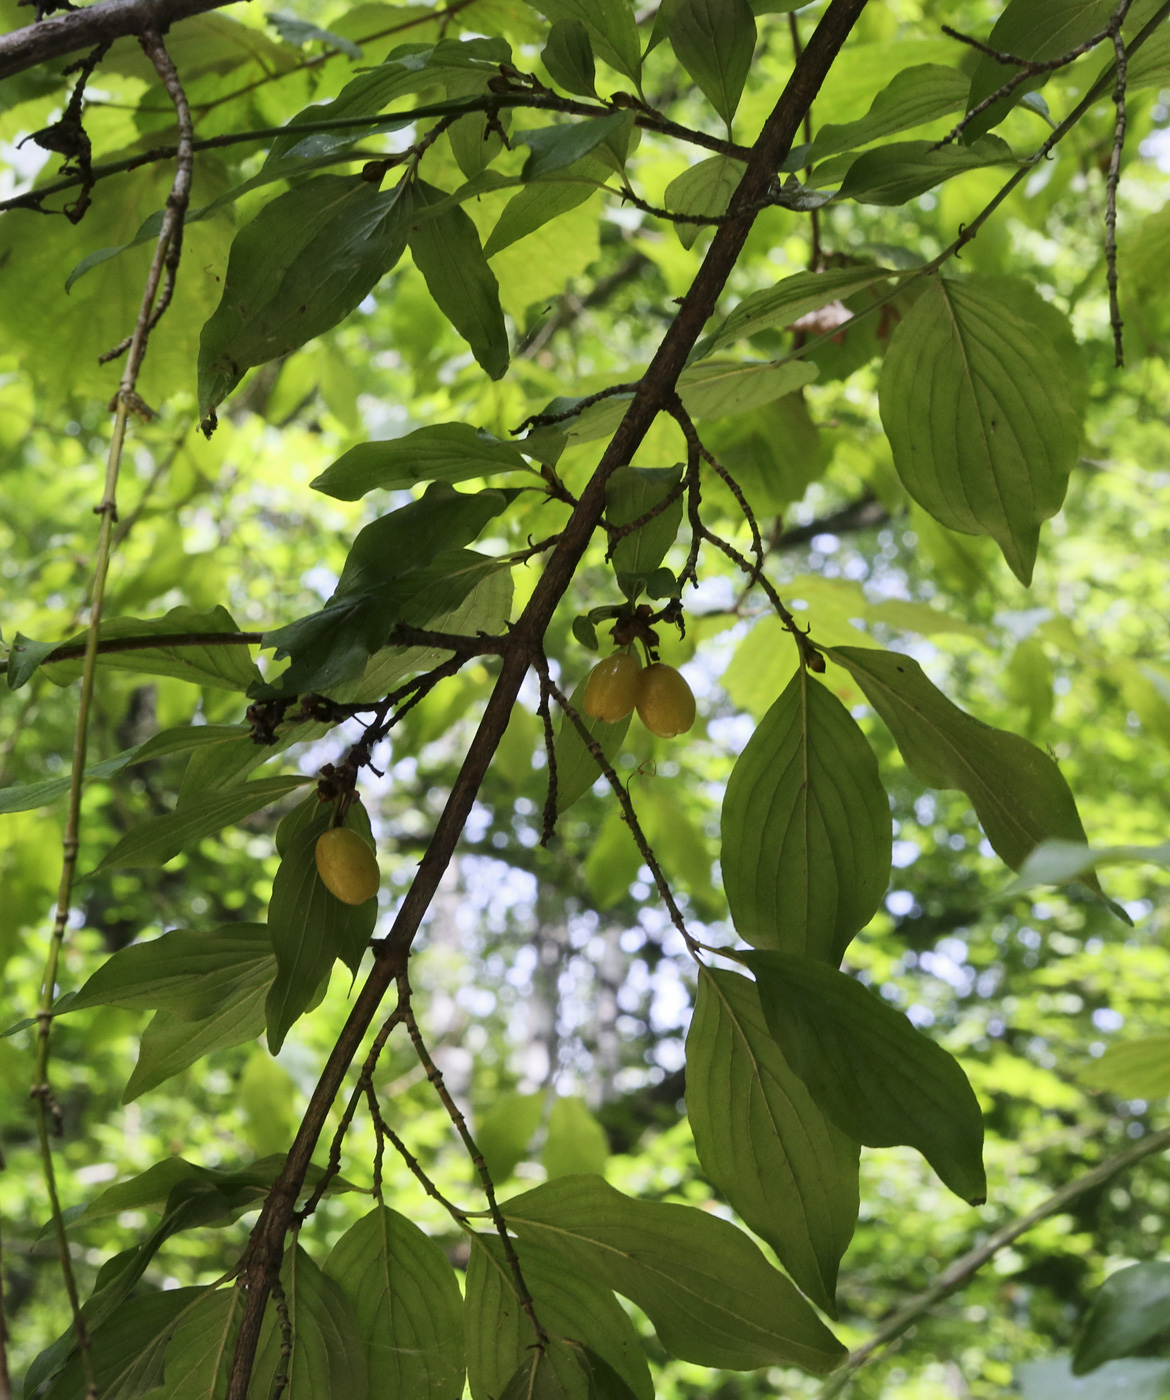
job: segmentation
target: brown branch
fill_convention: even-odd
[[[222,7],[232,0],[103,0],[96,4],[43,20],[0,36],[0,79],[9,77],[58,57],[122,37],[150,31],[162,32],[178,21]]]
[[[1116,117],[1115,131],[1106,183],[1106,264],[1111,326],[1113,334],[1116,368],[1124,367],[1123,324],[1121,315],[1118,288],[1116,227],[1117,219],[1117,195],[1120,178],[1121,162],[1127,124],[1126,90],[1127,74],[1127,56],[1118,21],[1111,34],[1116,60],[1116,84],[1114,94]]]
[[[225,1400],[244,1400],[272,1279],[271,1260],[279,1259],[298,1193],[323,1124],[350,1062],[389,987],[405,969],[411,944],[447,867],[508,722],[530,662],[539,654],[545,632],[604,514],[607,479],[618,465],[627,463],[670,396],[740,254],[753,221],[750,214],[715,231],[701,267],[591,479],[586,485],[513,632],[521,641],[508,654],[414,880],[402,902],[388,936],[375,946],[375,963],[330,1054],[281,1173],[271,1189],[252,1236],[242,1280],[248,1294]],[[745,172],[732,200],[731,210],[740,210],[760,199],[790,148],[805,113],[866,4],[866,0],[832,0],[750,153]]]
[[[424,1043],[411,1006],[411,990],[404,970],[398,977],[399,1004],[403,1009],[405,1022],[418,1058],[460,1138],[481,1180],[489,1211],[512,1275],[513,1286],[541,1347],[548,1346],[549,1338],[535,1311],[535,1307],[495,1195],[495,1187],[484,1159],[470,1132],[464,1116],[447,1089],[441,1072],[434,1063]]]

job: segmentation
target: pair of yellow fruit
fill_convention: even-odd
[[[614,654],[596,665],[587,680],[582,703],[587,717],[612,723],[624,720],[635,708],[645,727],[657,736],[669,738],[688,731],[694,723],[696,715],[695,699],[686,680],[675,668],[657,661],[643,669],[636,655],[622,652]]]
[[[600,662],[588,676],[582,704],[587,716],[613,724],[627,717],[635,708],[646,727],[655,735],[671,738],[692,728],[696,715],[695,699],[686,681],[676,669],[659,662],[643,668],[635,655],[620,652]],[[380,883],[380,872],[375,853],[355,830],[337,826],[321,834],[315,846],[315,863],[323,884],[338,900],[355,907],[376,896]]]

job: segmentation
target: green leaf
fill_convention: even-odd
[[[1072,1369],[1074,1375],[1085,1375],[1110,1360],[1133,1355],[1170,1325],[1170,1262],[1141,1262],[1118,1270],[1104,1282],[1093,1301],[1074,1354]]]
[[[802,666],[757,728],[732,770],[723,806],[721,862],[725,889],[737,933],[751,945],[805,955],[838,966],[852,937],[869,922],[885,894],[889,879],[892,836],[889,804],[870,745],[841,702]]]
[[[757,979],[760,1000],[769,1028],[791,1068],[801,1077],[818,1107],[834,1125],[864,1146],[910,1145],[920,1151],[948,1187],[963,1199],[977,1205],[986,1199],[986,1180],[982,1163],[983,1121],[979,1103],[956,1059],[914,1028],[906,1017],[848,975],[811,960],[775,952],[754,952],[740,955]]]
[[[183,726],[162,731],[145,742],[86,768],[86,780],[111,778],[131,766],[172,754],[217,744],[249,732],[246,726],[205,726]],[[31,810],[45,806],[69,790],[71,779],[67,773],[27,784],[13,784],[0,790],[0,815]]]
[[[354,1308],[338,1284],[322,1272],[299,1244],[287,1251],[281,1273],[292,1346],[291,1357],[282,1357],[282,1326],[275,1307],[267,1307],[254,1367],[250,1394],[270,1395],[276,1376],[287,1367],[288,1383],[283,1395],[288,1400],[312,1400],[319,1396],[336,1397],[340,1400],[366,1400],[369,1381],[365,1343]]]
[[[1041,523],[1060,509],[1078,449],[1079,434],[1064,369],[1056,353],[1016,315],[1001,285],[990,289],[974,276],[961,281],[933,278],[892,336],[880,379],[880,410],[900,479],[914,499],[949,529],[994,537],[1014,573],[1026,584],[1030,583]]]
[[[400,489],[431,481],[453,482],[527,469],[524,459],[513,446],[465,423],[446,423],[420,428],[397,439],[361,443],[353,447],[310,483],[312,488],[340,500],[356,500],[375,489]]]
[[[562,714],[554,745],[553,755],[557,782],[556,806],[558,814],[563,813],[588,791],[602,774],[601,769],[567,714]],[[611,765],[619,752],[630,723],[630,716],[613,724],[585,716],[582,706],[587,677],[579,683],[569,698],[591,737],[596,742]]]
[[[594,58],[587,27],[581,20],[569,18],[555,21],[550,27],[547,40],[541,56],[545,66],[553,80],[567,91],[586,97],[596,96],[596,75]]]
[[[456,1276],[442,1249],[405,1216],[381,1206],[357,1221],[333,1247],[323,1271],[346,1295],[365,1348],[367,1369],[376,1395],[460,1400],[464,1384],[463,1303]]]
[[[103,1400],[130,1400],[162,1382],[164,1355],[172,1336],[185,1315],[204,1292],[204,1288],[192,1287],[151,1293],[123,1304],[109,1320],[94,1330],[92,1350],[96,1383]],[[86,1376],[79,1356],[75,1355],[62,1369],[44,1394],[44,1400],[84,1400],[86,1393]],[[29,1394],[34,1393],[32,1383],[38,1373],[34,1370],[29,1373]]]
[[[1115,0],[1041,0],[1010,0],[988,37],[987,44],[991,47],[1027,60],[1043,61],[1064,55],[1104,28],[1116,8]],[[964,139],[970,143],[996,126],[1025,95],[1043,86],[1051,75],[1043,73],[1025,79],[1007,98],[1002,98],[973,120],[964,131]],[[972,76],[967,104],[968,109],[973,108],[1003,85],[1018,70],[1006,67],[986,53],[980,59]]]
[[[833,1370],[844,1358],[844,1350],[789,1281],[767,1263],[755,1243],[729,1223],[694,1207],[636,1200],[621,1194],[596,1176],[570,1176],[546,1184],[505,1203],[502,1213],[522,1244],[539,1241],[558,1256],[564,1266],[622,1294],[648,1315],[667,1351],[683,1360],[732,1370],[793,1363],[818,1374]]]
[[[858,1147],[825,1119],[769,1034],[754,983],[727,971],[704,969],[700,972],[695,1009],[687,1039],[687,1109],[702,1170],[750,1228],[767,1241],[801,1289],[834,1317],[838,1264],[853,1234],[858,1209]]]
[[[542,181],[525,186],[507,204],[484,246],[484,256],[490,259],[517,241],[526,237],[554,219],[576,208],[596,193],[606,173],[599,162],[585,161],[581,171],[596,169],[596,178],[590,178],[583,174],[578,180]]]
[[[478,233],[469,216],[456,205],[416,223],[410,234],[410,252],[437,306],[470,346],[478,363],[493,380],[501,378],[510,363],[507,332],[499,299],[499,286],[483,254]],[[420,211],[446,200],[446,193],[419,180],[412,186],[415,208]]]
[[[889,269],[866,266],[830,269],[820,273],[802,272],[784,279],[771,288],[748,295],[739,302],[714,333],[697,346],[693,358],[706,356],[731,343],[773,326],[787,327],[800,318],[842,297],[898,275]]]
[[[748,414],[727,421],[705,433],[706,445],[735,479],[758,520],[782,515],[789,506],[803,498],[809,485],[823,476],[831,458],[832,439],[824,443],[819,429],[812,420],[804,395],[798,391],[784,396]]]
[[[256,986],[242,985],[207,1017],[193,1020],[166,1010],[157,1011],[142,1033],[137,1062],[124,1091],[122,1101],[127,1104],[214,1051],[233,1047],[255,1039],[265,1027],[264,1009],[270,982]]]
[[[275,961],[267,929],[263,924],[228,924],[212,931],[173,930],[148,942],[136,943],[114,954],[85,982],[69,1009],[79,1010],[98,1005],[166,1010],[185,1020],[201,1020],[217,1011],[240,990],[266,986],[275,975]]]
[[[626,123],[626,114],[620,110],[597,118],[590,118],[577,122],[527,130],[517,135],[516,142],[529,146],[531,153],[522,169],[522,180],[533,181],[566,169],[593,151]]]
[[[1085,843],[1085,835],[1072,793],[1057,764],[1048,755],[1018,735],[983,724],[954,705],[928,680],[918,663],[903,655],[864,648],[839,647],[828,650],[830,658],[847,668],[892,733],[911,773],[931,787],[960,789],[969,797],[991,845],[1010,868],[1017,869],[1040,842],[1052,837]]]
[[[668,30],[669,40],[677,58],[730,128],[752,61],[756,40],[756,23],[747,0],[682,0],[673,11]]]
[[[487,523],[503,510],[509,498],[501,491],[488,490],[472,494],[458,493],[446,482],[435,482],[415,501],[367,525],[355,538],[334,594],[322,610],[265,635],[264,644],[292,657],[290,668],[253,693],[263,697],[329,690],[360,678],[370,658],[385,647],[392,629],[400,622],[423,627],[437,615],[457,608],[480,581],[507,565],[461,548],[480,534]]]
[[[358,176],[318,176],[298,184],[268,204],[236,236],[232,246],[220,305],[202,330],[199,360],[199,408],[204,421],[214,421],[215,408],[237,385],[247,369],[286,354],[342,321],[402,257],[414,208],[414,187],[406,180],[386,192]]]
[[[819,129],[811,147],[801,148],[781,167],[795,171],[830,156],[848,151],[904,130],[928,123],[966,107],[969,79],[959,69],[937,64],[920,64],[901,70],[875,97],[866,115],[858,120],[842,124],[826,124]]]
[[[1170,869],[1170,842],[1152,846],[1122,846],[1094,848],[1081,841],[1049,839],[1038,844],[1020,865],[1018,877],[1000,893],[1004,897],[1013,896],[1037,885],[1061,885],[1103,864],[1126,863],[1147,863]]]
[[[223,1400],[245,1299],[240,1289],[228,1287],[207,1294],[184,1317],[176,1328],[165,1355],[165,1394],[168,1400]]]
[[[338,50],[357,62],[363,58],[362,49],[347,38],[309,22],[286,14],[274,13],[267,20],[285,42],[301,47],[310,42],[320,42]]]
[[[745,168],[744,163],[728,156],[716,155],[699,161],[669,183],[663,194],[664,207],[674,213],[716,219],[726,213],[732,197],[742,178]],[[675,232],[683,248],[690,249],[706,227],[701,223],[679,222],[674,225]]]
[[[63,644],[59,642],[38,642],[17,632],[12,643],[6,663],[6,679],[9,690],[14,691],[24,686],[49,655]],[[83,634],[80,640],[85,640]]]
[[[527,1156],[528,1147],[540,1123],[543,1111],[544,1095],[539,1093],[525,1094],[512,1092],[499,1095],[485,1113],[476,1115],[475,1141],[484,1159],[493,1182],[497,1187],[512,1174],[517,1164]]]
[[[609,1154],[609,1144],[604,1129],[588,1108],[583,1098],[559,1097],[554,1100],[550,1114],[546,1139],[540,1160],[549,1179],[577,1173],[603,1174]]]
[[[588,31],[595,54],[632,80],[636,86],[640,86],[641,68],[641,48],[634,15],[626,0],[528,0],[551,21],[575,19],[583,23]]]
[[[162,816],[139,823],[108,852],[91,874],[114,868],[150,868],[163,865],[185,848],[259,810],[313,779],[302,775],[288,775],[263,779],[214,792]]]
[[[639,1400],[653,1400],[654,1390],[640,1338],[626,1313],[610,1289],[578,1270],[566,1268],[558,1252],[539,1241],[522,1240],[514,1245],[540,1323],[558,1342],[571,1338],[601,1356],[618,1374]],[[480,1234],[474,1236],[467,1274],[466,1318],[468,1378],[473,1400],[487,1400],[501,1394],[509,1379],[531,1352],[532,1327],[515,1294],[513,1278],[497,1236]],[[587,1381],[577,1379],[571,1367],[557,1367],[568,1379],[572,1394],[582,1400],[588,1396]]]
[[[175,678],[217,688],[245,692],[260,677],[246,644],[234,642],[223,644],[157,646],[125,651],[99,653],[98,666]],[[214,636],[241,631],[228,611],[220,605],[205,613],[182,605],[155,619],[116,618],[102,622],[99,632],[100,640],[147,637],[154,635]],[[45,663],[45,673],[55,684],[68,684],[82,674],[82,659]],[[86,633],[82,633],[58,645],[84,645]]]
[[[818,373],[816,366],[800,362],[761,362],[751,363],[705,360],[683,371],[679,378],[678,387],[684,406],[693,418],[702,420],[749,412],[788,394],[813,381]]]
[[[669,468],[642,468],[621,465],[611,475],[606,485],[606,517],[613,526],[620,528],[640,519],[666,499],[682,478],[682,464]],[[683,504],[681,494],[678,499],[645,524],[620,539],[614,550],[612,561],[614,570],[620,575],[634,575],[644,579],[659,567],[676,537],[682,516]]]
[[[316,843],[332,817],[326,803],[317,823],[300,832],[287,849],[274,880],[268,915],[268,929],[276,959],[277,975],[267,997],[266,1010],[269,1049],[276,1055],[291,1025],[311,1006],[333,963],[339,957],[355,975],[372,935],[379,911],[376,897],[357,905],[344,904],[326,888],[318,873],[315,858]]]
[[[1170,1095],[1170,1036],[1160,1035],[1116,1043],[1108,1047],[1101,1058],[1090,1061],[1079,1070],[1078,1078],[1091,1087],[1113,1093],[1122,1098],[1156,1100]]]
[[[997,136],[985,136],[973,145],[950,144],[941,147],[927,140],[890,143],[863,154],[852,161],[841,183],[838,198],[869,205],[896,206],[905,204],[938,185],[969,170],[1018,162],[1010,147]],[[827,179],[825,166],[817,171],[818,183]]]

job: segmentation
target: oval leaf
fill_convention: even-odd
[[[357,500],[372,490],[408,488],[425,481],[443,480],[449,483],[511,471],[525,471],[526,463],[514,447],[464,423],[446,423],[420,428],[398,439],[362,443],[352,448],[310,483],[312,488],[340,500]]]
[[[1107,1279],[1095,1297],[1073,1357],[1073,1375],[1084,1375],[1111,1360],[1132,1355],[1170,1325],[1170,1262],[1143,1262],[1121,1269]]]
[[[986,1180],[982,1162],[983,1122],[980,1107],[968,1080],[955,1058],[915,1029],[906,1018],[850,976],[811,960],[772,952],[755,952],[741,955],[757,979],[761,1004],[769,1027],[790,1066],[802,1078],[817,1105],[838,1128],[863,1145],[874,1147],[909,1145],[920,1151],[951,1191],[975,1205],[986,1199]]]
[[[751,7],[746,0],[682,0],[673,13],[668,32],[669,39],[677,58],[730,128],[751,64],[756,41],[756,26]]]
[[[1015,314],[999,282],[992,293],[977,277],[960,281],[933,278],[893,335],[880,377],[880,412],[900,478],[913,498],[943,525],[968,534],[988,534],[997,541],[1014,573],[1026,584],[1030,583],[1041,522],[1059,511],[1078,449],[1079,432],[1064,367],[1056,352]]]
[[[819,1374],[832,1370],[844,1359],[844,1350],[785,1276],[770,1266],[752,1240],[726,1221],[689,1206],[641,1201],[623,1195],[596,1176],[567,1176],[506,1202],[502,1211],[521,1242],[540,1241],[557,1254],[565,1265],[622,1294],[648,1315],[668,1352],[696,1364],[743,1370],[778,1364],[796,1364]]]
[[[892,836],[889,804],[871,747],[841,702],[801,666],[762,721],[736,763],[727,787],[722,816],[722,874],[733,921],[740,936],[755,947],[773,948],[839,964],[850,939],[874,916],[889,880]]]
[[[826,1120],[768,1032],[755,984],[731,972],[705,969],[700,973],[694,1014],[687,1039],[687,1109],[702,1169],[750,1228],[768,1242],[802,1290],[833,1316],[838,1263],[852,1236],[858,1212],[858,1147]]]

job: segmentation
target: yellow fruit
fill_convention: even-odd
[[[640,719],[653,734],[669,738],[688,731],[694,723],[696,716],[696,706],[693,694],[687,682],[675,668],[661,663],[654,663],[640,673],[635,705]]]
[[[636,656],[624,653],[617,653],[598,663],[591,672],[586,683],[583,699],[583,709],[589,718],[615,723],[629,715],[635,706],[642,669]]]
[[[369,846],[355,831],[345,828],[333,828],[323,833],[318,839],[315,850],[316,865],[322,881],[333,895],[346,904],[359,905],[374,897],[380,885],[380,872],[375,855]]]

